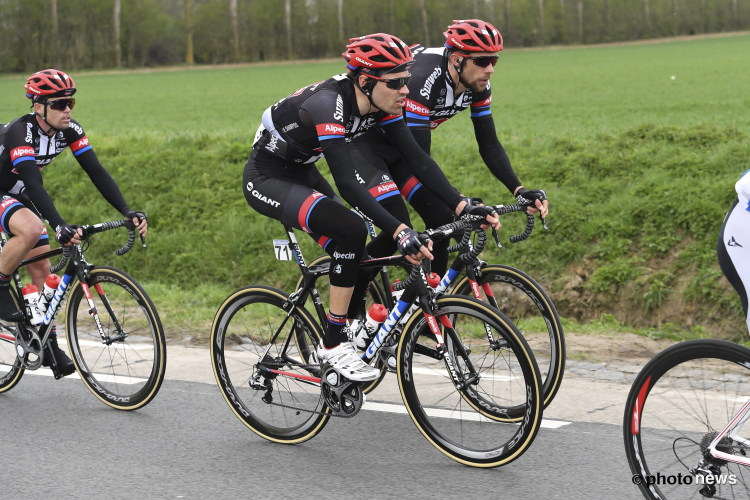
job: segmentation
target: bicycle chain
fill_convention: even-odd
[[[330,414],[328,413],[319,411],[309,410],[303,408],[299,408],[279,403],[272,402],[270,403],[266,403],[271,405],[304,412],[313,414],[326,415],[333,417],[342,418],[351,418],[355,416],[359,413],[358,411],[350,415],[345,415],[334,413],[332,409]]]

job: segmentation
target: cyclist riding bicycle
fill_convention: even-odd
[[[0,256],[0,319],[11,322],[22,320],[23,316],[10,290],[11,276],[22,260],[50,251],[45,219],[56,229],[55,239],[61,245],[80,244],[81,231],[77,225],[68,223],[62,218],[44,187],[41,170],[69,147],[80,165],[106,200],[124,216],[133,219],[143,237],[147,232],[146,213],[132,210],[125,201],[115,182],[99,161],[81,125],[71,118],[71,112],[76,102],[73,96],[76,92],[74,80],[62,71],[47,69],[31,75],[25,85],[26,95],[32,102],[33,111],[0,127],[0,229],[10,237]],[[68,375],[75,371],[73,363],[58,346],[56,332],[54,328],[48,340],[61,374]],[[41,290],[50,271],[50,260],[44,259],[27,266],[34,286]],[[50,360],[44,357],[43,366],[50,366]]]
[[[739,294],[744,312],[749,333],[750,331],[750,314],[748,300],[748,292],[750,288],[750,169],[740,177],[735,186],[738,195],[725,218],[718,240],[717,251],[720,267],[728,280]]]
[[[412,77],[408,85],[409,91],[404,110],[404,117],[409,129],[422,149],[429,154],[431,147],[431,133],[439,124],[466,109],[471,109],[471,117],[480,154],[489,169],[521,203],[525,200],[533,201],[537,208],[528,208],[529,213],[542,212],[543,217],[547,217],[548,203],[540,190],[525,190],[512,168],[506,152],[498,140],[490,108],[491,97],[490,82],[498,56],[503,47],[502,37],[494,26],[481,20],[454,21],[444,34],[446,38],[445,47],[426,49],[418,45],[413,46],[414,64],[411,69]],[[415,178],[393,149],[384,144],[376,130],[372,130],[352,141],[352,146],[357,148],[360,161],[356,170],[385,169],[390,171],[402,195],[423,219],[427,228],[435,228],[451,222],[453,215],[429,189],[422,189],[424,183]],[[445,239],[434,247],[433,270],[442,275],[447,269],[449,240]],[[376,256],[368,245],[368,253]]]
[[[385,141],[400,154],[414,175],[456,213],[489,213],[470,206],[450,184],[432,159],[422,151],[409,132],[402,115],[413,56],[408,47],[398,38],[383,33],[351,39],[344,54],[349,72],[302,88],[268,108],[264,113],[243,176],[243,192],[250,206],[261,214],[311,234],[332,258],[330,278],[330,303],[323,343],[318,349],[319,360],[329,362],[334,369],[353,381],[375,380],[381,372],[365,364],[357,354],[354,344],[348,341],[347,312],[358,275],[359,262],[365,257],[366,228],[361,218],[345,207],[332,188],[315,167],[315,162],[324,156],[342,197],[382,229],[386,239],[414,264],[432,255],[409,224],[405,204],[381,204],[382,200],[398,197],[398,188],[386,173],[366,184],[352,167],[354,163],[347,142],[371,129],[380,129]],[[498,218],[487,215],[490,224],[499,226]]]

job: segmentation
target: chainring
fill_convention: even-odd
[[[334,416],[346,418],[351,418],[358,414],[364,402],[364,397],[359,383],[350,381],[341,375],[329,366],[324,365],[323,370],[323,375],[321,379],[321,392],[326,403],[332,411]]]
[[[25,368],[32,371],[39,369],[42,365],[44,358],[44,351],[41,340],[38,336],[35,328],[27,328],[18,323],[15,344],[16,353]],[[30,337],[28,341],[25,338]],[[32,360],[29,358],[35,358]]]

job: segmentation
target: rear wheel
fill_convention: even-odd
[[[23,375],[25,369],[17,355],[14,343],[15,343],[16,325],[11,323],[0,322],[0,393],[7,392],[17,385]]]
[[[321,336],[320,328],[306,309],[297,307],[289,314],[288,295],[280,290],[264,286],[250,286],[236,291],[226,299],[217,312],[211,331],[210,344],[211,357],[216,380],[227,403],[238,418],[256,434],[271,441],[288,444],[301,443],[313,437],[323,429],[330,417],[330,410],[321,394],[319,379],[320,369],[315,351]]]
[[[514,325],[497,310],[474,298],[446,295],[437,300],[438,309],[435,316],[445,342],[445,354],[441,356],[436,347],[435,339],[423,314],[415,315],[409,320],[400,339],[397,369],[399,384],[404,402],[415,424],[426,438],[443,453],[458,462],[477,467],[495,467],[507,464],[521,456],[531,445],[541,424],[543,411],[540,373],[530,349]],[[495,350],[487,346],[466,351],[462,340],[484,330],[491,327],[494,337],[505,340],[505,347]],[[446,319],[452,327],[443,324]]]
[[[735,462],[747,462],[750,455],[750,442],[745,438],[747,431],[741,432],[745,420],[734,418],[747,402],[750,385],[750,349],[725,341],[705,339],[679,343],[659,353],[642,370],[636,378],[627,398],[623,426],[626,453],[631,470],[642,494],[648,499],[719,498],[747,498],[750,490],[750,468]],[[728,435],[720,440],[715,449],[736,458],[719,459],[708,453],[708,447],[731,420],[733,424]],[[677,481],[680,474],[684,480]]]

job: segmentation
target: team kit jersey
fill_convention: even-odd
[[[43,187],[41,171],[68,147],[79,163],[108,202],[121,213],[128,208],[116,184],[107,171],[101,166],[83,129],[79,123],[71,119],[69,128],[57,132],[51,136],[46,135],[40,128],[35,113],[30,113],[8,123],[0,126],[0,193],[4,198],[0,221],[3,231],[9,233],[7,223],[14,208],[31,203],[28,207],[50,222],[53,228],[66,224],[64,220],[57,211],[51,199]]]
[[[439,125],[462,111],[471,108],[471,118],[490,115],[491,92],[489,81],[486,89],[481,92],[474,92],[468,89],[455,97],[455,91],[456,85],[453,81],[448,70],[449,61],[446,52],[447,48],[426,48],[419,45],[412,47],[415,62],[410,71],[412,76],[405,108],[405,115],[408,126],[415,129],[424,128],[436,129]]]

